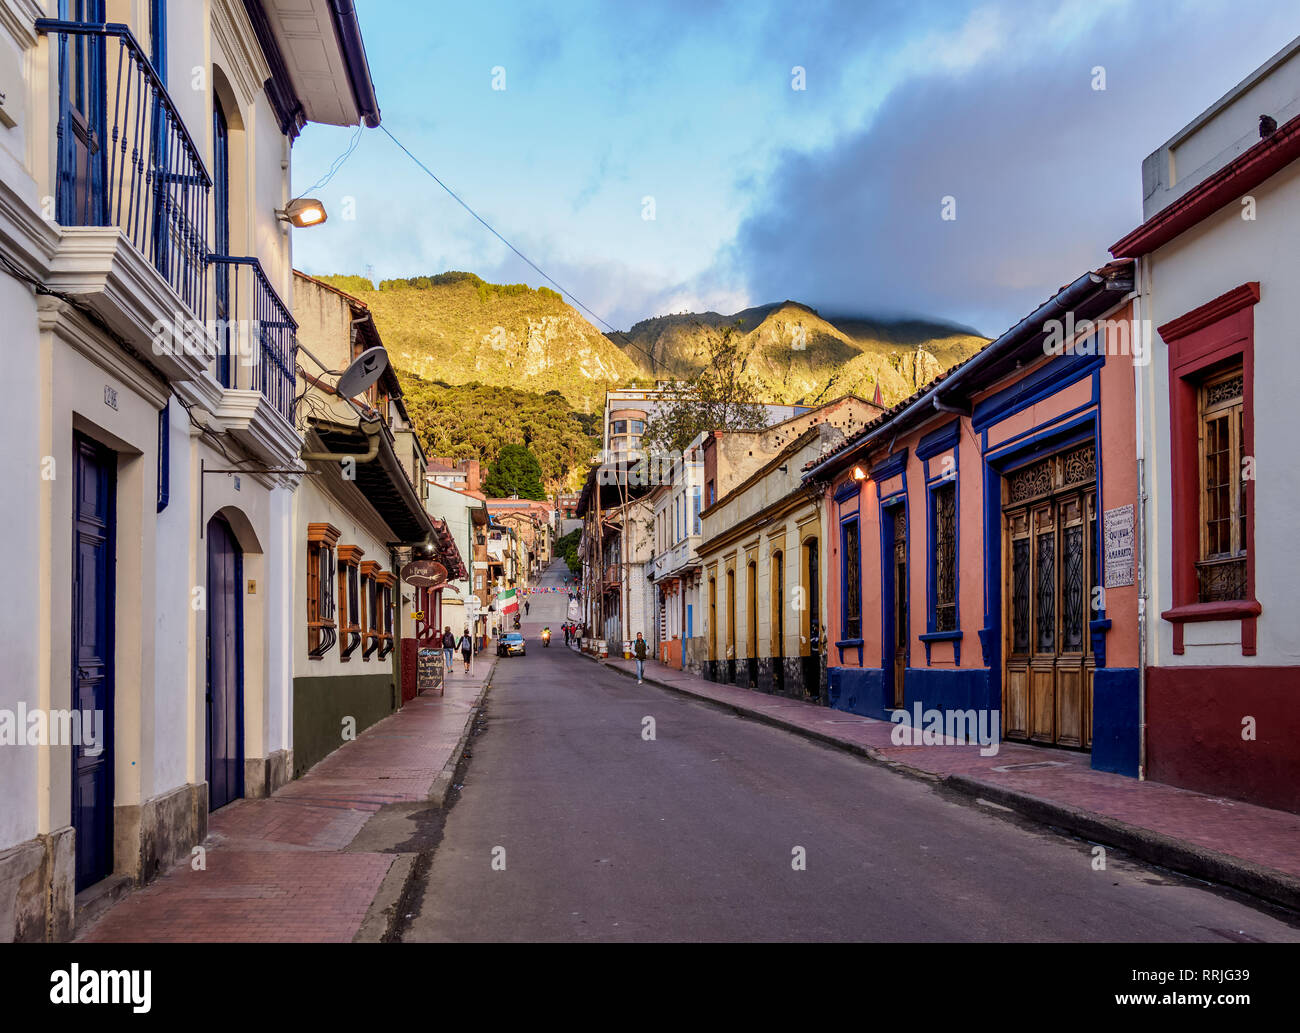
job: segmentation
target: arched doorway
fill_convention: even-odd
[[[243,616],[243,554],[231,526],[224,516],[217,514],[207,524],[207,657],[206,698],[206,757],[205,774],[209,789],[209,810],[215,810],[244,795]]]

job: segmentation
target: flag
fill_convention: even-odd
[[[519,607],[516,590],[512,588],[510,589],[505,589],[498,593],[497,600],[499,611],[503,613],[513,613],[518,612]]]

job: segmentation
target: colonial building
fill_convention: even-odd
[[[700,435],[686,450],[681,460],[672,463],[666,482],[652,488],[646,500],[653,508],[653,555],[646,563],[646,578],[654,587],[654,633],[645,633],[661,663],[685,670],[700,671],[705,660],[703,625],[700,603],[701,562],[697,551],[702,529],[700,516],[703,506],[703,446],[706,435]]]
[[[483,499],[475,495],[441,484],[430,474],[426,507],[432,516],[442,521],[461,555],[467,559],[463,577],[450,580],[444,596],[442,627],[449,626],[457,637],[466,626],[481,641],[486,631],[487,612],[491,597],[486,588],[486,560],[475,560],[479,549],[486,553],[485,544],[480,544],[489,522],[487,507]],[[476,603],[466,603],[470,596],[475,597]]]
[[[1094,768],[1137,774],[1139,732],[1137,597],[1135,558],[1134,369],[1143,352],[1133,324],[1133,265],[1119,261],[1080,277],[971,358],[867,425],[834,453],[810,465],[804,481],[826,495],[828,548],[829,702],[835,708],[887,719],[895,710],[960,711],[998,718],[1003,738],[1090,751]]]
[[[705,593],[704,634],[708,650],[703,672],[710,680],[733,683],[762,691],[821,701],[823,694],[822,622],[826,559],[821,547],[823,537],[820,493],[802,484],[802,468],[844,441],[845,432],[828,421],[812,423],[753,473],[702,513],[702,540],[698,547]]]
[[[310,221],[290,193],[291,144],[306,122],[377,126],[379,113],[352,8],[281,0],[161,0],[107,4],[100,0],[0,0],[0,311],[4,312],[10,393],[3,469],[14,487],[6,504],[11,594],[0,627],[10,673],[0,690],[0,708],[85,717],[90,733],[0,750],[0,890],[6,897],[0,939],[62,939],[71,935],[78,903],[90,908],[171,865],[205,837],[208,812],[237,797],[267,793],[291,772],[295,559],[307,546],[294,535],[293,494],[300,477],[289,220]]]
[[[488,498],[485,503],[493,522],[514,531],[519,551],[519,583],[522,588],[534,583],[541,570],[551,561],[554,540],[553,511],[551,502],[516,498]]]
[[[1141,317],[1156,328],[1151,362],[1139,369],[1139,472],[1149,501],[1142,513],[1148,581],[1145,630],[1146,774],[1152,779],[1300,812],[1300,625],[1296,616],[1300,561],[1295,528],[1300,493],[1292,453],[1298,425],[1294,386],[1300,374],[1295,346],[1294,293],[1300,262],[1300,39],[1294,41],[1152,153],[1143,163],[1143,223],[1111,248],[1114,257],[1136,259]]]
[[[602,465],[591,469],[576,509],[584,521],[579,551],[583,562],[583,586],[584,624],[591,642],[604,642],[615,655],[640,630],[648,641],[653,603],[644,565],[653,556],[652,511],[644,478]]]
[[[295,272],[295,315],[302,358],[299,384],[304,456],[309,473],[294,496],[294,568],[293,775],[299,775],[361,730],[393,712],[415,687],[414,669],[400,671],[403,638],[414,639],[419,628],[403,626],[402,594],[415,591],[397,579],[402,561],[410,555],[439,560],[453,580],[465,574],[457,548],[448,546],[426,510],[424,463],[395,372],[388,366],[363,398],[343,399],[321,369],[341,370],[365,350],[383,345],[370,312],[363,302],[319,280]],[[431,611],[429,626],[439,628],[442,586],[427,594],[414,608]]]

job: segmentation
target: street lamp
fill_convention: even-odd
[[[289,223],[298,228],[304,228],[321,224],[326,221],[327,215],[322,203],[318,199],[310,198],[299,198],[289,202],[284,209],[277,209],[276,214],[278,218]]]

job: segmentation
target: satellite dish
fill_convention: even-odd
[[[381,345],[364,350],[344,371],[337,382],[336,389],[338,394],[345,398],[352,398],[362,394],[378,380],[388,365],[388,357],[385,350]]]

